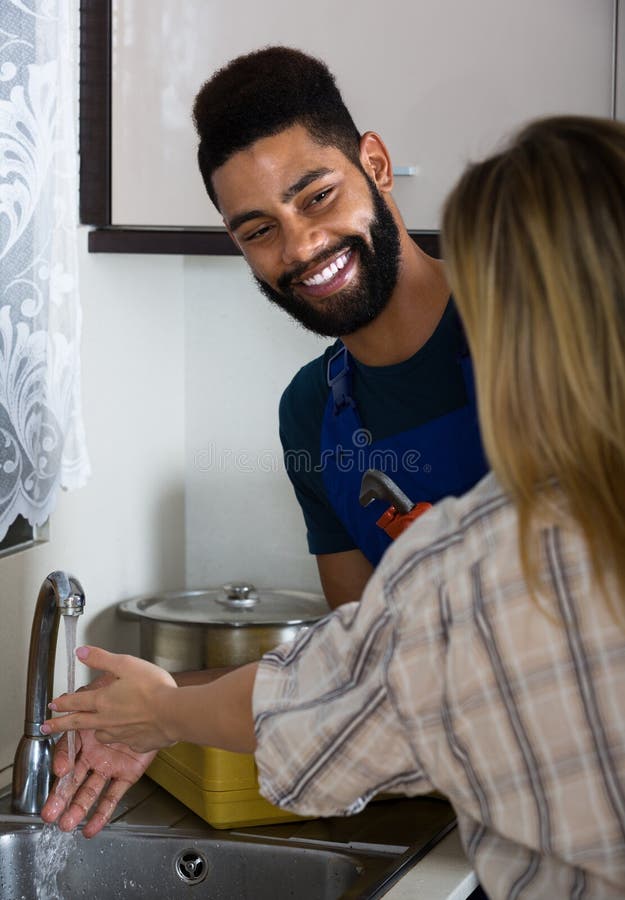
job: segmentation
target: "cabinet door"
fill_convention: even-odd
[[[190,115],[194,95],[211,73],[234,56],[268,44],[284,43],[313,53],[329,63],[360,131],[376,130],[386,142],[398,173],[394,195],[410,229],[437,229],[442,199],[468,160],[484,156],[521,123],[542,114],[575,113],[609,116],[611,103],[613,0],[384,0],[316,0],[311,4],[286,0],[235,0],[113,0],[112,173],[112,224],[129,226],[220,227],[221,221],[205,193],[195,162],[196,139]]]

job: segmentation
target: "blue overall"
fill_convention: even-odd
[[[328,361],[327,380],[330,391],[325,409],[321,435],[321,461],[324,484],[330,503],[357,546],[375,567],[392,539],[375,523],[390,504],[376,499],[365,508],[359,504],[361,478],[367,469],[374,468],[385,472],[415,504],[422,501],[433,503],[448,495],[460,496],[481,479],[488,469],[481,442],[477,414],[472,366],[468,355],[459,356],[457,363],[461,366],[468,400],[464,406],[409,430],[372,443],[370,434],[364,428],[352,396],[352,376],[349,352],[343,345]]]

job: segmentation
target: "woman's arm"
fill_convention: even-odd
[[[42,733],[55,734],[71,730],[93,729],[98,740],[104,743],[124,742],[135,752],[147,752],[182,741],[218,747],[236,752],[253,752],[256,746],[252,709],[252,695],[258,663],[252,663],[235,670],[208,684],[178,687],[173,676],[153,664],[131,656],[114,654],[95,647],[80,647],[76,655],[88,666],[108,673],[115,679],[103,688],[63,695],[52,702],[51,710],[67,714],[47,720],[42,727]]]

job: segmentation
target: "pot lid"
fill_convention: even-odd
[[[118,610],[124,617],[179,624],[215,625],[236,627],[266,625],[294,625],[314,622],[331,612],[323,595],[298,591],[266,589],[258,589],[252,584],[240,582],[224,585],[220,588],[214,589],[166,592],[129,599],[118,604]]]

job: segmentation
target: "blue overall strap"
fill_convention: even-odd
[[[344,405],[336,411],[337,399],[329,392],[321,430],[322,476],[328,499],[339,519],[353,540],[372,564],[376,565],[391,540],[376,524],[377,518],[388,508],[388,503],[376,500],[364,509],[359,503],[360,481],[367,468],[377,468],[385,472],[414,503],[425,501],[433,503],[450,494],[459,496],[472,487],[488,470],[481,443],[477,415],[472,367],[469,356],[461,355],[456,361],[462,372],[467,397],[465,405],[409,430],[371,442],[371,436],[363,427],[357,408],[347,389],[339,389],[339,400]],[[342,375],[349,358],[342,357],[343,363],[332,370],[332,376]]]
[[[334,415],[338,414],[347,407],[356,407],[351,395],[352,385],[352,379],[348,352],[345,346],[341,343],[339,349],[329,358],[327,366],[327,383],[331,390],[333,399]]]

